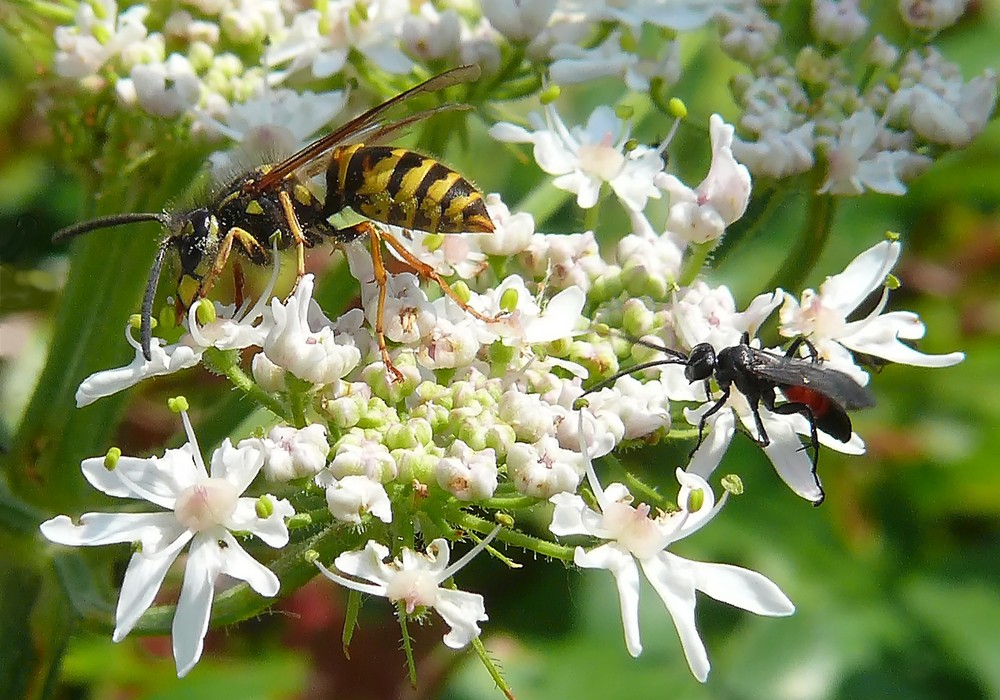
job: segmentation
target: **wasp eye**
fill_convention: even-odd
[[[178,249],[182,271],[186,274],[195,274],[208,249],[212,229],[211,214],[205,209],[198,209],[190,213],[178,239]]]

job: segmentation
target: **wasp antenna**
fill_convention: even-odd
[[[52,237],[52,242],[58,242],[99,229],[110,228],[126,224],[155,221],[166,227],[170,222],[170,216],[159,211],[158,213],[129,213],[106,216],[79,223],[59,230]]]
[[[598,391],[612,384],[622,377],[629,375],[635,372],[665,365],[676,364],[686,364],[688,358],[680,357],[665,359],[654,360],[638,364],[618,372],[585,391],[582,396]]]
[[[160,274],[167,250],[174,241],[174,237],[168,237],[162,241],[158,248],[151,270],[142,302],[140,317],[140,338],[143,355],[147,361],[151,361],[152,309]]]

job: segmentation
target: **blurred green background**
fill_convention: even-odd
[[[721,469],[740,473],[747,490],[706,530],[677,548],[682,556],[746,565],[774,579],[798,606],[791,619],[761,619],[700,597],[698,621],[714,667],[705,687],[691,678],[668,616],[651,590],[645,590],[642,607],[643,656],[632,660],[625,651],[613,581],[606,572],[580,572],[521,556],[522,572],[498,575],[496,565],[481,557],[462,585],[486,596],[489,615],[484,641],[519,698],[659,698],[1000,698],[1000,144],[1000,125],[995,120],[970,148],[940,160],[900,198],[872,195],[842,202],[832,237],[808,281],[813,288],[890,230],[900,232],[905,247],[890,308],[918,311],[928,327],[923,352],[966,351],[968,359],[957,367],[933,370],[889,365],[872,378],[880,406],[856,417],[856,429],[868,443],[868,455],[849,459],[825,450],[820,465],[828,500],[816,510],[781,485],[761,451],[738,437]],[[205,451],[245,420],[247,408],[220,381],[195,369],[77,411],[72,394],[83,375],[128,360],[119,336],[123,318],[135,309],[155,244],[153,228],[103,233],[76,245],[77,262],[67,280],[66,250],[49,243],[55,229],[96,213],[158,207],[179,191],[205,147],[171,143],[171,169],[160,174],[156,157],[143,166],[161,185],[140,195],[127,184],[100,184],[123,193],[93,203],[95,179],[70,166],[38,106],[39,56],[3,23],[0,29],[0,446],[5,477],[0,493],[0,697],[80,698],[478,698],[498,695],[475,657],[443,650],[436,623],[417,630],[420,688],[408,689],[397,627],[384,600],[368,601],[347,660],[339,643],[344,612],[342,593],[317,581],[276,605],[272,614],[209,635],[204,658],[187,679],[176,680],[167,639],[132,637],[115,646],[107,630],[72,618],[59,580],[83,581],[90,566],[118,562],[117,574],[78,588],[76,606],[105,616],[128,548],[55,559],[36,535],[37,523],[64,503],[80,503],[79,460],[119,444],[127,454],[153,454],[177,440],[178,424],[161,399],[181,392],[194,397],[197,428]],[[711,279],[731,285],[744,303],[769,279],[797,230],[808,192],[789,197],[756,238],[724,248]],[[970,76],[999,62],[1000,8],[986,1],[936,44]],[[502,192],[512,209],[541,177],[530,163],[490,168],[460,154],[450,158],[489,191]],[[728,67],[709,54],[676,90],[698,116],[725,105]],[[625,455],[624,461],[669,493],[688,445]],[[685,131],[692,157],[670,163],[689,183],[701,180],[708,150],[702,134]],[[569,122],[574,98],[579,122],[604,93],[567,91],[559,107]],[[538,226],[545,231],[580,231],[581,214],[568,205]],[[602,210],[601,231],[623,230],[623,216]],[[638,125],[637,136],[653,143],[664,129],[652,121]],[[342,303],[353,293],[332,279],[323,294]]]

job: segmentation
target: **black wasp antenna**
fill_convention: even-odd
[[[171,220],[169,215],[163,212],[153,213],[140,213],[126,213],[106,216],[78,223],[61,229],[54,234],[52,238],[53,242],[60,242],[96,230],[115,227],[128,224],[155,221],[168,228]]]

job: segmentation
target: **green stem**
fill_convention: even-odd
[[[481,638],[477,637],[472,640],[472,645],[482,663],[497,686],[509,700],[514,700],[513,692],[502,676],[494,661],[490,658],[485,647],[482,642]]]
[[[402,600],[397,603],[397,615],[401,630],[403,648],[407,662],[408,674],[412,688],[417,688],[417,678],[411,638],[408,631],[406,605]]]
[[[496,537],[497,540],[552,558],[569,562],[573,561],[575,548],[558,545],[554,543],[527,535],[523,533],[505,528],[500,530]],[[456,524],[465,529],[472,530],[486,535],[495,528],[495,524],[489,521],[462,511],[455,519]]]
[[[494,510],[517,510],[526,509],[544,503],[540,499],[527,496],[513,496],[509,497],[497,497],[475,502],[481,507]]]
[[[678,282],[679,286],[683,287],[690,286],[702,271],[709,255],[715,247],[717,241],[711,241],[701,244],[694,244],[690,246],[688,255],[683,265]]]
[[[778,271],[767,284],[766,289],[786,289],[797,290],[801,288],[805,280],[814,267],[824,249],[830,234],[835,216],[836,200],[833,196],[822,194],[814,194],[809,204],[802,230],[797,240]]]
[[[291,415],[287,407],[275,397],[262,389],[240,367],[237,360],[238,356],[235,352],[223,351],[214,348],[210,348],[205,351],[203,358],[205,364],[210,370],[228,378],[234,386],[260,405],[266,408],[283,420],[291,423]]]

